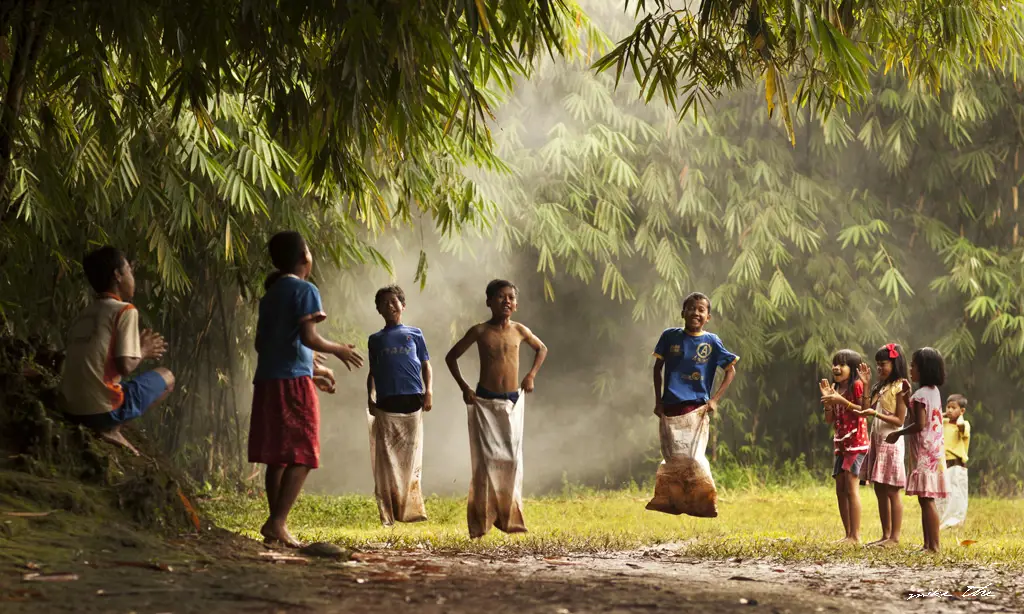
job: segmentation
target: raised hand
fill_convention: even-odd
[[[167,349],[167,345],[162,335],[149,329],[144,329],[140,335],[140,347],[143,359],[161,360]]]
[[[349,370],[353,368],[360,368],[363,364],[363,358],[360,353],[356,350],[355,346],[350,344],[346,344],[334,355],[344,363]]]
[[[870,366],[866,363],[861,363],[858,367],[858,374],[859,378],[863,383],[867,387],[870,383],[872,376],[871,370]]]

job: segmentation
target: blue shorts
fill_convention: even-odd
[[[118,408],[106,413],[86,415],[66,415],[71,421],[96,430],[106,430],[142,416],[148,408],[161,398],[167,388],[166,383],[162,376],[156,371],[147,371],[129,381],[122,384],[124,399],[122,405]]]
[[[847,453],[835,456],[835,461],[832,474],[832,477],[835,477],[846,471],[856,476],[859,476],[861,468],[868,454],[861,452],[855,452],[853,453]]]
[[[484,399],[499,400],[507,400],[516,403],[519,397],[519,392],[515,391],[506,393],[496,393],[484,388],[479,382],[475,392],[476,396]]]

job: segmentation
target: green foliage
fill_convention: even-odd
[[[638,83],[640,96],[649,103],[659,91],[667,103],[685,113],[710,107],[721,94],[763,79],[768,115],[779,106],[790,139],[795,145],[797,128],[789,106],[795,101],[801,106],[811,103],[816,113],[825,116],[841,101],[860,103],[872,94],[872,75],[897,69],[902,76],[938,91],[945,77],[966,75],[975,67],[1001,68],[1022,49],[1018,31],[1024,15],[1024,3],[981,0],[931,0],[909,3],[899,0],[826,0],[806,3],[799,0],[705,0],[681,5],[665,0],[638,0],[634,3],[637,22],[632,31],[594,65],[600,70],[614,69],[617,82],[627,73]],[[794,95],[789,97],[786,81],[790,78],[798,82]]]

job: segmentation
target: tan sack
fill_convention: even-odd
[[[427,520],[421,489],[423,443],[422,410],[410,414],[390,413],[378,409],[373,411],[367,410],[370,444],[371,467],[375,483],[375,494],[381,521],[387,527],[397,522],[416,522]]]
[[[709,430],[709,414],[706,409],[692,411],[684,416],[660,417],[660,436],[663,459],[657,470],[654,496],[645,509],[676,515],[683,514],[699,517],[717,517],[717,492],[705,454]]]
[[[524,395],[521,390],[516,404],[507,400],[478,398],[474,404],[467,406],[472,471],[467,510],[468,529],[471,538],[483,537],[493,526],[507,533],[519,533],[527,531],[522,513]]]

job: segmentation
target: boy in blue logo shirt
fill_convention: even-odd
[[[727,350],[717,335],[704,331],[703,327],[711,318],[711,300],[705,295],[696,291],[684,298],[682,313],[685,328],[668,328],[662,334],[653,353],[656,358],[653,373],[655,396],[655,414],[659,416],[681,416],[705,407],[712,412],[716,410],[718,402],[735,377],[735,364],[740,358]],[[726,376],[716,393],[711,394],[717,368],[722,368]]]
[[[416,522],[427,520],[421,485],[423,442],[422,415],[432,409],[432,373],[423,333],[420,329],[404,325],[401,320],[406,304],[405,294],[399,286],[391,285],[377,291],[374,304],[385,321],[385,328],[369,336],[368,345],[370,371],[367,380],[371,462],[375,485],[375,495],[382,524],[389,527],[396,522]]]
[[[367,380],[368,404],[369,408],[394,413],[411,413],[421,410],[429,412],[432,408],[432,372],[423,334],[420,329],[404,325],[401,320],[406,304],[404,292],[398,285],[391,285],[376,291],[375,302],[377,310],[385,320],[385,327],[368,338],[369,372]]]

